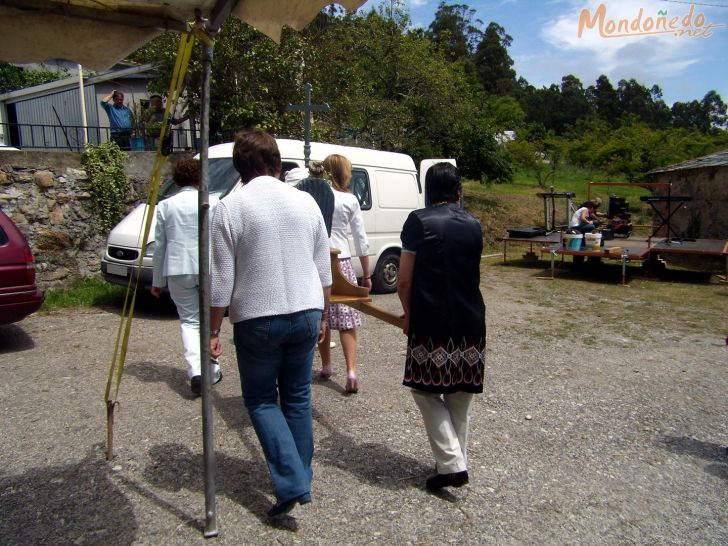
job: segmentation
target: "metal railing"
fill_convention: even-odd
[[[155,151],[159,139],[148,132],[141,135],[130,133],[126,134],[112,133],[110,127],[92,126],[56,125],[26,124],[22,123],[0,123],[0,143],[23,150],[83,151],[84,145],[84,132],[90,144],[99,144],[106,141],[115,140],[124,149],[130,151]],[[197,151],[199,147],[199,132],[191,129],[171,127],[172,151]]]

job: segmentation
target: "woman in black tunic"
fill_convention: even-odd
[[[401,233],[402,247],[398,285],[398,293],[404,309],[404,331],[408,338],[408,343],[403,384],[411,388],[414,399],[421,411],[431,447],[436,460],[437,474],[426,481],[427,489],[438,490],[447,486],[460,487],[468,482],[466,447],[467,443],[469,412],[473,394],[483,392],[484,360],[486,343],[485,306],[480,290],[480,261],[482,250],[482,232],[479,222],[460,206],[461,184],[458,169],[449,163],[438,163],[427,172],[425,185],[431,206],[411,212]]]

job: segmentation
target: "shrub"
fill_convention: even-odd
[[[124,208],[125,200],[129,187],[129,182],[124,170],[124,163],[128,155],[122,151],[116,143],[110,141],[97,145],[87,144],[82,156],[82,162],[88,177],[88,188],[93,204],[93,209],[102,230],[107,233],[120,219]]]

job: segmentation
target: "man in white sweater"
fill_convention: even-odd
[[[226,306],[234,329],[234,338],[244,402],[264,453],[274,486],[277,501],[267,514],[272,517],[290,512],[296,505],[310,502],[311,466],[313,451],[313,431],[310,387],[314,349],[325,333],[331,282],[329,244],[325,224],[318,206],[311,196],[280,181],[281,161],[275,138],[261,131],[236,134],[233,162],[241,177],[242,187],[219,202],[211,229],[211,352],[215,358],[223,352],[219,333]]]

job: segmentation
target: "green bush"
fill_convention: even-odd
[[[94,213],[102,230],[107,233],[120,219],[124,208],[125,200],[130,185],[124,170],[124,163],[128,155],[122,151],[116,143],[110,141],[97,145],[87,144],[82,155],[82,164],[86,171],[88,178],[88,188],[92,200]]]

